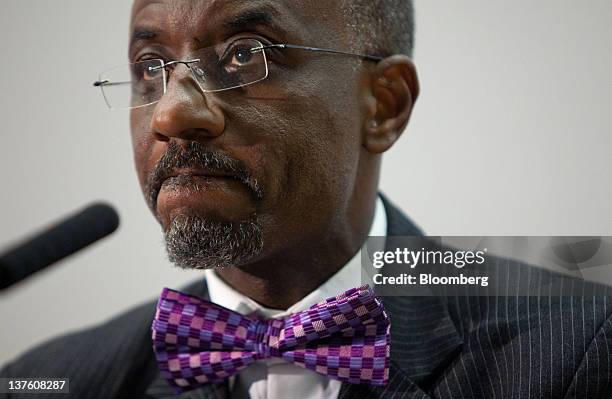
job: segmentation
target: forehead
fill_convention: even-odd
[[[135,0],[132,8],[131,21],[131,31],[141,26],[153,28],[169,33],[174,31],[199,36],[216,33],[221,25],[238,27],[243,21],[246,26],[255,17],[263,24],[268,24],[288,33],[313,33],[338,34],[344,19],[341,4],[342,0],[184,0]]]

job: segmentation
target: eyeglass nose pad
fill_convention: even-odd
[[[188,69],[190,70],[195,82],[203,93],[207,91],[205,87],[207,78],[206,80],[207,75],[205,71],[198,65],[189,63],[190,64],[187,64]]]
[[[203,81],[207,80],[206,79],[206,74],[203,69],[196,65],[192,65],[190,66],[192,71],[196,76],[197,78],[202,80]]]

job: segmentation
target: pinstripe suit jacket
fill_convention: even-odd
[[[391,362],[389,383],[384,387],[343,384],[339,398],[612,398],[612,299],[605,297],[456,297],[385,297],[383,301],[391,321]],[[71,398],[156,398],[175,397],[158,371],[151,348],[150,329],[156,302],[150,302],[99,326],[58,338],[37,347],[4,368],[0,373],[0,377],[70,377]],[[384,199],[388,220],[388,235],[420,235],[420,231],[394,206]],[[183,394],[179,398],[229,398],[226,384],[205,387]],[[542,275],[548,273],[509,261],[500,260],[498,267]],[[207,297],[205,285],[197,282],[183,290],[192,294]]]

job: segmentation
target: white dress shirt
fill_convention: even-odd
[[[284,399],[288,398],[307,399],[337,399],[342,383],[280,359],[267,359],[253,364],[243,370],[235,377],[230,380],[231,397],[241,399],[247,398],[256,399]],[[236,291],[217,276],[214,270],[205,270],[210,301],[245,315],[257,312],[269,318],[278,318],[307,309],[311,306],[324,300],[361,285],[361,262],[359,250],[350,261],[327,281],[286,310],[279,310],[266,308]],[[369,236],[386,236],[387,228],[387,220],[384,206],[381,199],[377,198],[374,220],[370,229]]]

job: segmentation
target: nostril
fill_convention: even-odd
[[[157,132],[154,132],[153,135],[155,140],[164,142],[168,142],[170,139],[169,137]]]

